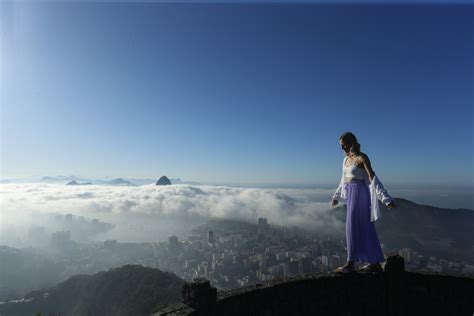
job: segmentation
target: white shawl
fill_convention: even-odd
[[[372,182],[370,182],[368,176],[366,172],[364,172],[364,183],[368,186],[370,194],[371,207],[371,222],[374,222],[381,217],[378,202],[379,199],[384,205],[388,205],[394,200],[388,193],[376,175],[373,176]],[[342,168],[343,168],[341,180],[339,185],[334,194],[332,198],[337,200],[338,198],[347,199],[346,192],[347,188],[344,182],[344,166],[347,156],[343,160]]]

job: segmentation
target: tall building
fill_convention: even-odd
[[[214,236],[213,231],[208,231],[208,236],[207,240],[208,238],[208,243],[214,244]]]
[[[267,266],[268,260],[268,256],[264,255],[260,255],[259,258],[259,269],[265,268]]]
[[[268,231],[269,227],[268,220],[267,222],[267,218],[263,218],[261,217],[259,218],[258,219],[258,228],[259,232],[263,232]]]
[[[297,275],[299,272],[299,265],[297,260],[293,260],[291,257],[290,262],[286,262],[284,265],[284,277],[288,277],[290,276]]]
[[[300,274],[305,273],[309,273],[313,272],[312,258],[310,257],[303,257],[299,259],[299,272]]]
[[[208,264],[206,261],[203,261],[202,264],[203,271],[202,272],[204,276],[208,278],[209,269]]]
[[[322,257],[321,255],[321,261],[322,267],[323,269],[327,269],[329,266],[329,258],[327,256],[323,255]]]
[[[169,250],[174,250],[178,249],[178,239],[176,235],[170,235],[168,236],[169,246]]]

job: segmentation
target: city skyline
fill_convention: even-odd
[[[250,4],[78,3],[55,3],[1,2],[1,140],[0,177],[4,179],[41,175],[71,175],[93,177],[157,178],[162,175],[207,183],[262,184],[339,184],[343,155],[337,138],[345,131],[354,132],[383,183],[473,186],[473,81],[472,6],[425,5],[421,6]]]

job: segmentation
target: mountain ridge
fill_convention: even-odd
[[[167,272],[152,268],[129,264],[118,268],[114,268],[91,275],[75,275],[64,281],[54,286],[44,290],[33,291],[25,295],[23,302],[0,304],[0,313],[7,315],[19,315],[34,314],[41,312],[47,315],[51,313],[61,313],[61,315],[110,315],[149,315],[153,309],[160,308],[180,301],[181,291],[184,281],[173,273]]]
[[[406,199],[400,198],[395,198],[395,202],[397,207],[390,210],[384,205],[380,203],[381,218],[375,222],[376,229],[382,243],[391,248],[407,247],[417,251],[427,252],[440,257],[460,257],[470,261],[474,261],[474,245],[471,240],[474,240],[474,231],[471,226],[474,221],[474,211],[469,209],[460,208],[456,209],[444,208],[416,203]],[[340,205],[332,211],[331,216],[335,216],[339,221],[345,221],[347,205]]]

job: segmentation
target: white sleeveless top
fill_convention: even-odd
[[[370,219],[372,223],[381,217],[379,208],[378,201],[380,201],[387,206],[393,199],[388,193],[381,182],[375,174],[375,172],[372,181],[370,181],[367,174],[364,169],[357,167],[353,164],[348,167],[345,166],[347,155],[343,160],[343,170],[340,183],[334,194],[332,198],[335,199],[341,198],[343,199],[347,199],[346,191],[347,187],[345,180],[345,175],[359,179],[364,179],[367,186],[368,186],[370,193],[371,207],[371,215]]]
[[[348,182],[353,179],[350,178],[364,180],[366,179],[366,169],[357,167],[355,163],[351,164],[348,166],[346,166],[346,161],[348,158],[346,155],[343,162],[343,166],[344,182]]]

